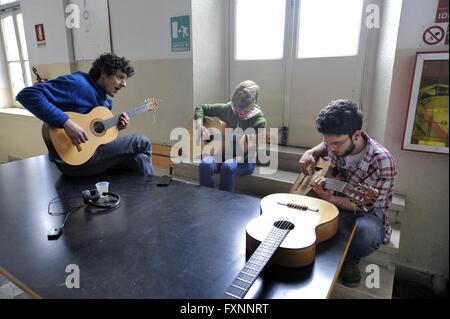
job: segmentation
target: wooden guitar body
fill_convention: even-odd
[[[211,133],[220,133],[220,138],[216,139],[212,138],[209,142],[201,139],[201,130],[194,130],[195,124],[195,120],[191,119],[188,123],[187,128],[189,132],[190,138],[189,145],[190,149],[189,152],[191,161],[195,159],[196,160],[200,160],[205,157],[209,155],[213,155],[217,154],[222,151],[223,143],[223,136],[225,136],[225,129],[229,127],[226,122],[223,121],[216,117],[211,117],[205,116],[203,119],[203,126],[208,129],[209,129]]]
[[[100,145],[109,143],[115,140],[118,136],[119,131],[117,126],[121,115],[114,116],[112,112],[107,108],[103,106],[97,106],[88,113],[84,114],[73,112],[65,112],[66,115],[86,132],[88,139],[86,142],[75,146],[67,135],[64,129],[49,127],[45,122],[42,127],[42,136],[47,147],[51,155],[61,158],[65,163],[76,166],[87,162],[93,155]],[[148,111],[155,111],[158,107],[158,100],[154,97],[149,97],[144,104],[135,108],[127,113],[128,117],[131,118]]]
[[[58,155],[63,161],[71,165],[79,165],[88,161],[93,155],[99,146],[114,141],[117,137],[119,132],[116,126],[109,129],[98,132],[94,129],[94,124],[113,117],[112,111],[105,107],[99,106],[92,109],[88,114],[81,114],[73,112],[66,112],[66,114],[86,132],[88,136],[88,140],[81,145],[81,150],[79,151],[75,145],[73,145],[71,141],[62,128],[53,128],[44,123],[43,126],[43,137],[48,147],[48,143],[47,139],[50,138],[51,144]]]
[[[290,190],[290,193],[294,194],[311,196],[315,196],[312,184],[315,179],[322,177],[331,177],[331,169],[332,169],[330,161],[321,157],[317,161],[315,166],[310,169],[313,171],[313,174],[307,175],[300,173]]]
[[[295,226],[284,239],[272,257],[271,262],[274,264],[287,267],[302,267],[310,264],[314,261],[316,244],[330,238],[336,234],[338,227],[338,218],[339,212],[336,206],[325,201],[311,197],[299,195],[283,193],[279,193],[266,196],[261,201],[261,214],[258,218],[254,219],[247,225],[246,234],[246,248],[248,253],[253,253],[261,242],[265,239],[270,230],[280,218],[285,218]],[[306,207],[313,210],[305,210],[294,208],[295,205]],[[291,204],[292,208],[282,204]]]
[[[338,216],[339,212],[336,206],[325,201],[318,199],[301,195],[281,193],[265,196],[261,201],[261,215],[253,219],[247,224],[246,233],[246,249],[251,255],[240,272],[225,292],[225,298],[242,299],[251,287],[268,262],[285,267],[302,267],[311,264],[315,258],[316,244],[330,238],[336,234],[338,227]]]

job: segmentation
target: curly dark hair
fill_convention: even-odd
[[[129,60],[123,57],[119,57],[114,54],[110,53],[106,53],[101,55],[94,61],[90,70],[89,69],[89,74],[95,82],[100,77],[103,72],[104,73],[109,76],[110,75],[114,75],[119,70],[127,74],[128,78],[134,75],[134,68],[129,65]]]
[[[363,115],[361,111],[359,111],[356,104],[349,100],[339,99],[340,100],[331,101],[330,104],[321,110],[316,121],[316,128],[321,134],[328,135],[347,135],[352,136],[357,130],[361,130],[363,122]]]

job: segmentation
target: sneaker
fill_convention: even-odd
[[[358,286],[361,280],[361,274],[360,272],[358,263],[350,262],[345,262],[341,271],[341,280],[344,285],[353,288]]]

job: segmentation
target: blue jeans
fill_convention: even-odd
[[[142,135],[130,135],[116,139],[108,144],[100,145],[92,157],[85,163],[80,165],[74,166],[67,164],[59,159],[55,159],[55,163],[58,168],[64,175],[73,176],[89,176],[99,174],[111,169],[119,169],[135,171],[148,176],[153,175],[153,169],[151,161],[152,157],[152,146],[150,140],[146,137]]]
[[[356,228],[355,233],[347,254],[346,261],[354,263],[358,263],[360,259],[371,254],[373,252],[378,249],[383,242],[385,235],[385,230],[382,211],[376,209],[368,213],[364,213],[358,212],[356,213],[340,209],[339,218],[351,221],[356,221]]]
[[[213,181],[214,173],[220,172],[220,189],[226,191],[233,192],[234,191],[235,177],[240,176],[248,175],[252,174],[256,167],[256,163],[239,163],[234,159],[229,159],[222,163],[216,163],[216,162],[213,156],[208,156],[201,161],[199,169],[199,177],[200,185],[208,187],[214,187],[214,179]]]

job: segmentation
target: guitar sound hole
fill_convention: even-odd
[[[101,122],[96,122],[93,124],[93,128],[95,132],[99,134],[103,132],[105,129],[105,127],[103,123]]]
[[[283,230],[291,230],[295,228],[294,224],[286,220],[280,220],[274,223],[275,228],[276,227]]]

